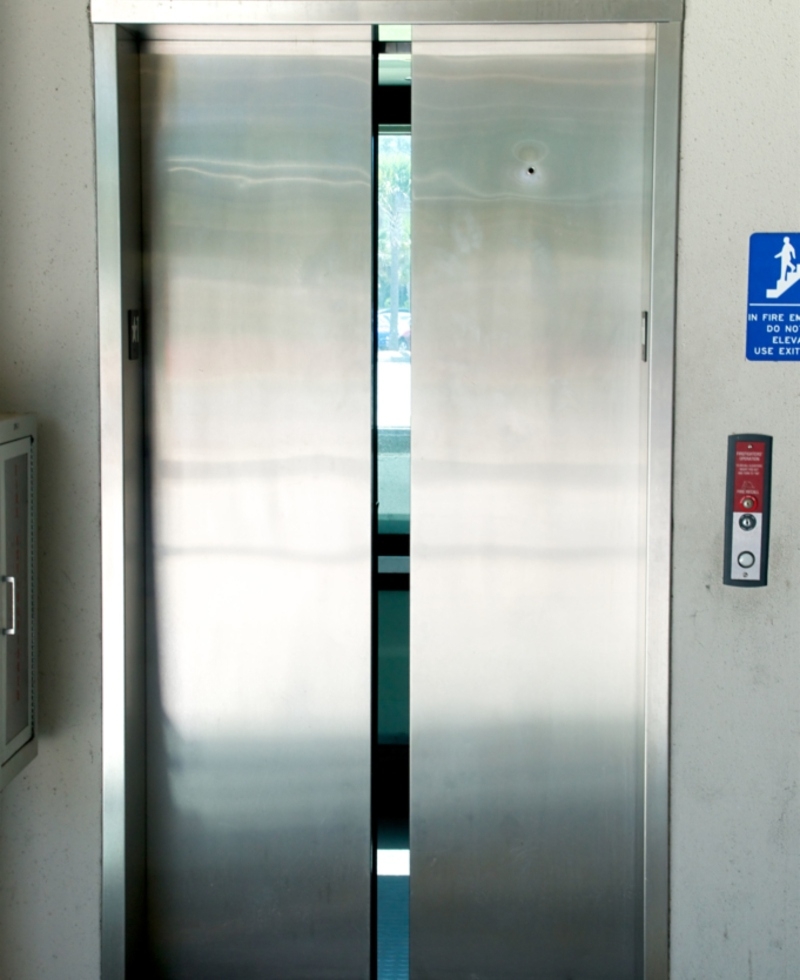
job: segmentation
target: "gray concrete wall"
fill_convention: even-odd
[[[748,364],[743,357],[747,239],[752,230],[800,230],[800,5],[794,0],[688,0],[683,92],[677,371],[672,722],[672,980],[741,980],[800,977],[800,807],[798,801],[800,710],[800,610],[800,537],[794,532],[800,468],[800,364]],[[5,980],[94,980],[99,976],[100,718],[97,320],[90,37],[84,0],[29,0],[1,5],[0,40],[0,409],[32,410],[40,416],[41,743],[39,759],[0,796],[0,979]],[[765,590],[734,590],[720,585],[726,435],[743,430],[762,430],[775,436],[774,501],[771,581]]]
[[[800,971],[800,669],[800,364],[747,363],[744,344],[748,237],[754,231],[800,231],[800,5],[794,0],[688,0],[684,51],[676,395],[672,698],[672,980],[797,979]],[[772,549],[769,586],[764,589],[735,589],[721,585],[726,438],[732,432],[763,432],[774,436]]]
[[[0,4],[0,409],[34,411],[40,420],[40,755],[0,796],[0,979],[5,980],[92,980],[99,975],[100,794],[100,649],[97,330],[97,310],[91,45],[85,0],[29,0]]]

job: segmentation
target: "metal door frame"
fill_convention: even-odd
[[[143,908],[144,821],[143,654],[142,464],[141,363],[128,359],[127,310],[140,308],[141,256],[139,210],[137,39],[157,25],[179,25],[170,34],[190,37],[193,25],[225,26],[360,23],[554,23],[647,22],[656,24],[652,217],[645,616],[644,963],[645,980],[668,980],[669,826],[669,668],[674,345],[679,113],[683,0],[362,0],[101,0],[91,0],[94,39],[98,247],[101,450],[103,711],[102,980],[125,980],[132,949],[138,944]]]

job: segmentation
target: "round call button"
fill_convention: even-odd
[[[753,553],[749,551],[744,551],[739,554],[737,558],[738,564],[743,568],[751,568],[755,563],[755,557]]]

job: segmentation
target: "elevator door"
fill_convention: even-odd
[[[643,624],[647,366],[642,355],[642,317],[648,306],[652,46],[648,27],[416,27],[413,36],[413,347],[411,447],[411,833],[410,964],[414,980],[633,980],[642,975],[644,672]]]
[[[151,557],[148,671],[147,894],[152,975],[175,980],[365,978],[369,976],[370,883],[371,571],[371,49],[369,28],[273,29],[271,40],[202,41],[151,40],[141,56],[147,249]]]
[[[412,58],[412,261],[410,707],[410,967],[413,980],[638,980],[643,974],[644,615],[648,368],[641,325],[648,306],[653,64],[652,29],[640,26],[466,26],[414,28]],[[372,269],[372,29],[280,28],[227,40],[153,38],[142,53],[149,530],[147,802],[148,943],[153,975],[168,980],[366,980],[370,973],[372,742],[374,567]]]

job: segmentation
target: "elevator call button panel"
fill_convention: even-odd
[[[728,442],[728,459],[724,583],[729,585],[751,587],[766,585],[769,531],[772,438],[765,435],[745,435],[730,435]]]

